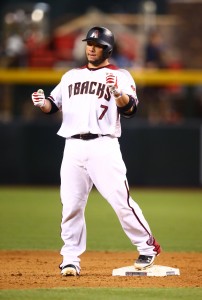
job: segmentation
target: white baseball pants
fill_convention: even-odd
[[[103,197],[107,200],[114,210],[119,220],[124,231],[131,241],[137,248],[140,254],[147,255],[155,255],[154,247],[147,243],[152,236],[149,226],[143,215],[141,210],[137,203],[130,197],[126,176],[126,168],[121,155],[120,146],[117,138],[113,138],[109,136],[104,136],[91,140],[67,139],[64,150],[64,154],[61,169],[61,199],[63,207],[62,213],[61,232],[61,236],[64,243],[60,253],[63,257],[63,261],[61,267],[71,263],[75,265],[79,274],[80,270],[80,260],[79,256],[86,250],[86,226],[84,213],[87,202],[88,196],[94,184],[97,189]]]

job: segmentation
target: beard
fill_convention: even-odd
[[[88,60],[87,58],[88,63],[91,63],[92,65],[97,67],[98,66],[103,62],[105,61],[105,59],[102,55],[102,57],[96,60]]]

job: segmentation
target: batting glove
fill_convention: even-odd
[[[108,87],[111,94],[113,94],[113,96],[117,99],[122,96],[122,94],[120,90],[118,89],[117,80],[117,76],[116,76],[112,73],[107,73],[106,76],[106,84]]]
[[[44,91],[41,89],[37,90],[39,91],[33,93],[31,97],[32,97],[33,104],[38,107],[44,107],[45,105],[45,98]]]

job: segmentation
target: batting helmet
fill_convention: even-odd
[[[88,32],[85,39],[81,40],[84,41],[93,41],[99,44],[104,46],[104,58],[108,58],[111,54],[114,46],[114,36],[112,32],[108,29],[104,27],[92,27]]]

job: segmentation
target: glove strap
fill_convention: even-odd
[[[114,94],[115,101],[116,100],[122,97],[123,93],[122,95],[122,92],[120,92],[119,96],[115,96]]]

